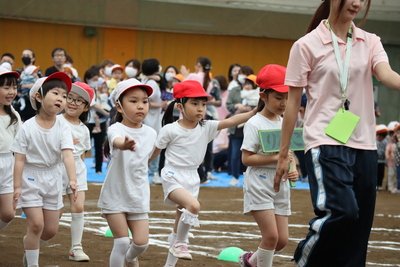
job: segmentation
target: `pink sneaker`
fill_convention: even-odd
[[[172,255],[180,259],[188,260],[192,260],[192,257],[190,253],[189,252],[187,243],[176,243],[172,246],[171,246],[169,250]]]
[[[252,265],[251,265],[249,261],[251,257],[253,254],[253,252],[243,252],[239,257],[239,263],[240,267],[257,267]]]

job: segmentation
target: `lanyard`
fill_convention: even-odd
[[[343,108],[347,99],[346,93],[348,81],[349,71],[349,67],[350,59],[352,44],[352,28],[350,27],[348,31],[347,37],[346,52],[345,57],[345,61],[343,64],[338,44],[338,40],[331,27],[328,20],[326,20],[326,24],[330,30],[336,59],[339,69],[339,74],[341,90],[342,104]]]

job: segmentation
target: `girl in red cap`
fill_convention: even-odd
[[[13,208],[13,175],[12,171],[14,163],[14,157],[10,151],[10,147],[21,125],[21,118],[11,105],[17,94],[17,81],[19,76],[18,72],[10,71],[0,66],[0,137],[1,135],[0,144],[0,230],[7,226],[10,221],[14,218],[15,212]]]
[[[71,88],[71,80],[64,72],[55,72],[49,76],[38,79],[30,90],[30,99],[32,107],[37,111],[37,115],[26,121],[18,132],[16,137],[10,149],[15,155],[14,180],[14,199],[16,207],[21,208],[26,215],[27,227],[27,232],[23,239],[24,251],[24,266],[39,266],[39,256],[40,240],[48,241],[58,232],[60,210],[63,206],[62,195],[62,172],[60,165],[63,161],[69,178],[69,188],[76,199],[76,174],[73,153],[74,146],[70,127],[57,115],[65,109],[67,94]]]
[[[274,192],[274,185],[273,180],[278,157],[278,153],[264,153],[260,142],[259,133],[260,130],[266,130],[281,129],[282,121],[282,115],[286,107],[288,92],[288,87],[284,85],[284,81],[286,68],[282,66],[274,64],[270,64],[263,67],[258,73],[256,82],[260,87],[259,100],[257,109],[258,113],[251,118],[244,126],[244,136],[243,143],[241,147],[243,164],[247,167],[245,174],[243,189],[244,193],[244,214],[253,216],[260,230],[262,238],[255,253],[249,252],[243,253],[240,257],[240,265],[243,267],[250,267],[254,266],[263,267],[271,267],[273,262],[273,258],[275,251],[280,251],[285,247],[288,241],[288,217],[291,213],[290,204],[290,188],[288,180],[281,182],[281,189],[278,193]],[[298,174],[295,166],[288,175],[288,179],[293,180],[297,180]],[[295,162],[291,154],[291,165]]]
[[[303,135],[305,146],[305,156],[311,195],[315,216],[309,223],[309,233],[298,245],[293,258],[299,267],[366,266],[368,242],[373,222],[376,194],[377,152],[375,133],[375,119],[373,86],[371,77],[374,76],[387,87],[400,90],[400,75],[391,69],[388,58],[380,39],[377,35],[367,32],[356,26],[353,21],[364,8],[363,21],[367,17],[372,0],[326,0],[321,2],[310,24],[307,34],[295,42],[291,49],[288,62],[285,83],[290,87],[288,101],[283,123],[279,160],[275,178],[275,191],[279,190],[280,181],[287,171],[290,139],[297,118],[303,87],[307,95],[307,106],[304,119]]]
[[[72,88],[67,97],[66,102],[65,112],[58,116],[71,127],[74,145],[73,153],[75,162],[77,181],[76,192],[77,190],[77,197],[75,200],[71,190],[68,186],[68,177],[65,168],[63,168],[63,195],[67,194],[70,201],[71,215],[71,248],[69,252],[69,260],[81,262],[82,261],[89,261],[90,259],[84,252],[81,244],[84,225],[84,211],[85,191],[88,190],[87,181],[87,170],[83,158],[85,152],[91,149],[90,135],[89,130],[85,124],[88,116],[90,105],[94,96],[94,89],[85,83],[81,82],[76,82],[72,84]]]
[[[165,165],[161,172],[162,182],[164,193],[164,199],[166,203],[173,204],[177,206],[175,223],[173,233],[170,237],[170,247],[167,260],[165,266],[175,266],[178,258],[190,260],[193,258],[188,249],[188,237],[189,231],[192,226],[199,226],[198,214],[200,210],[200,204],[197,198],[199,193],[200,179],[197,170],[198,166],[202,163],[208,143],[215,138],[219,130],[237,125],[246,121],[254,114],[256,110],[234,116],[228,119],[219,121],[213,120],[203,120],[206,110],[206,104],[209,97],[199,82],[192,80],[187,80],[175,85],[173,91],[175,100],[169,105],[163,118],[163,123],[164,127],[161,129],[157,138],[155,151],[152,157],[157,156],[161,149],[166,149],[165,156]],[[175,105],[182,114],[182,118],[172,123],[173,109]]]

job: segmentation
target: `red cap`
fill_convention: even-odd
[[[286,70],[286,68],[282,66],[275,64],[269,64],[267,65],[266,65],[258,72],[256,81],[260,88],[263,89],[272,89],[278,92],[283,93],[287,93],[289,88],[288,86],[284,85]]]
[[[208,98],[211,96],[206,93],[204,89],[198,81],[192,80],[186,80],[182,82],[175,84],[173,90],[173,95],[175,99],[188,98],[197,98],[204,97]]]
[[[93,88],[91,88],[88,84],[78,81],[72,84],[71,92],[73,92],[77,94],[83,98],[87,103],[91,104],[92,101],[95,93]]]

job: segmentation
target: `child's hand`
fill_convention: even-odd
[[[72,180],[69,182],[69,186],[72,192],[73,196],[73,201],[75,202],[77,199],[77,187],[76,182],[75,180]]]
[[[73,141],[74,146],[75,145],[80,143],[80,142],[79,138],[74,138]]]
[[[135,141],[132,139],[126,136],[124,142],[122,143],[121,150],[129,150],[134,151],[135,149]]]
[[[21,187],[16,187],[14,188],[13,201],[13,209],[16,210],[16,207],[19,199],[21,195]]]

